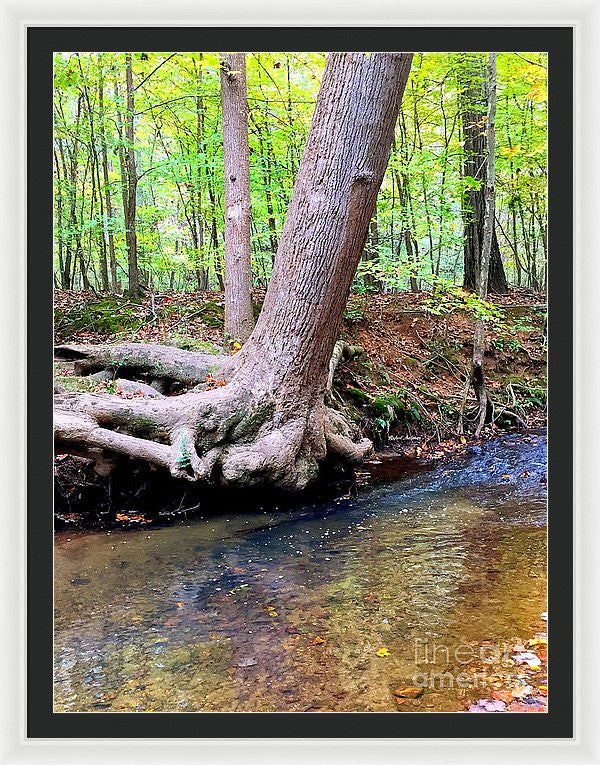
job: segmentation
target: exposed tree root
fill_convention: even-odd
[[[331,394],[335,372],[342,361],[350,361],[358,357],[363,353],[363,349],[359,346],[352,345],[342,340],[338,340],[335,345],[329,365],[328,376],[326,387],[326,395]]]
[[[63,393],[55,396],[55,441],[57,451],[91,457],[105,464],[105,453],[141,460],[165,469],[174,477],[237,486],[250,486],[262,483],[290,490],[303,490],[316,479],[320,465],[329,454],[349,465],[359,462],[373,446],[366,438],[355,443],[353,430],[340,413],[324,405],[319,399],[293,406],[263,385],[249,385],[234,381],[215,390],[194,390],[177,397],[123,398],[117,395],[86,393]],[[159,374],[161,379],[194,385],[208,374],[225,375],[224,369],[233,370],[236,357],[206,356],[160,346],[132,346],[63,346],[57,350],[60,358],[75,358],[78,373],[96,371],[101,367],[150,379]],[[329,369],[335,368],[344,354],[343,346]],[[175,366],[177,359],[183,363],[181,369]]]

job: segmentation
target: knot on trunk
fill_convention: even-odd
[[[374,172],[369,170],[356,170],[353,175],[352,180],[354,184],[361,185],[367,185],[375,182],[377,178]]]

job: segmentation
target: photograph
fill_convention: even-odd
[[[266,52],[180,52],[136,45],[133,50],[54,49],[47,97],[53,131],[42,151],[52,169],[52,243],[36,254],[40,274],[52,271],[53,315],[53,534],[38,544],[53,544],[52,705],[54,716],[87,713],[462,713],[514,713],[569,714],[548,670],[548,598],[558,597],[560,568],[548,567],[547,350],[571,329],[569,314],[548,307],[549,269],[548,92],[572,71],[549,66],[548,50],[279,51],[276,34]],[[568,236],[570,221],[553,203],[551,221]],[[551,258],[571,270],[571,252],[553,246]],[[568,635],[570,611],[557,615]]]

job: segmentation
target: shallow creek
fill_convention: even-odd
[[[462,711],[469,700],[485,696],[485,677],[503,671],[501,654],[518,639],[527,640],[540,626],[546,606],[546,438],[541,432],[504,436],[425,472],[394,476],[393,463],[385,463],[385,474],[356,496],[288,511],[245,512],[243,507],[215,507],[213,514],[168,527],[108,532],[63,532],[55,534],[55,711]],[[423,694],[398,706],[392,691],[399,686],[425,686]]]

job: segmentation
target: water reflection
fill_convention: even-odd
[[[390,689],[409,683],[424,662],[415,660],[415,645],[444,645],[449,651],[442,670],[453,666],[453,647],[529,637],[537,628],[545,603],[546,537],[545,438],[539,434],[506,437],[469,456],[425,474],[378,485],[351,499],[297,510],[290,514],[244,513],[242,507],[183,525],[129,532],[56,534],[55,548],[55,711],[392,711],[398,708]],[[432,688],[404,705],[401,710],[462,710],[470,691]],[[390,655],[377,655],[384,647]]]

